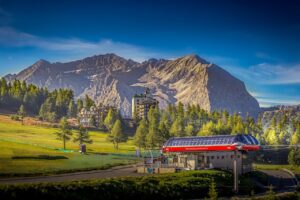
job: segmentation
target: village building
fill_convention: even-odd
[[[135,94],[132,99],[132,114],[133,118],[137,118],[141,119],[146,118],[147,114],[151,107],[153,107],[158,106],[158,102],[159,103],[151,94],[149,89],[147,87],[144,94]]]
[[[144,167],[138,169],[140,173],[150,172],[148,168],[152,168],[153,172],[159,173],[174,172],[182,170],[220,169],[233,171],[234,167],[234,161],[236,161],[236,168],[238,175],[252,171],[252,164],[255,153],[253,153],[261,148],[256,138],[250,135],[240,134],[238,135],[222,135],[199,137],[193,137],[171,138],[167,141],[165,143],[162,148],[162,155],[158,158],[153,158],[152,161],[147,160]]]

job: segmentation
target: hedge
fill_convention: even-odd
[[[141,199],[145,200],[164,199],[201,198],[207,197],[208,189],[210,183],[213,178],[217,185],[217,189],[219,196],[232,196],[232,176],[230,173],[218,171],[196,171],[194,172],[186,172],[171,174],[158,175],[139,177],[132,177],[118,178],[81,181],[58,183],[21,184],[9,185],[4,185],[0,186],[0,199],[41,199],[45,200],[62,199],[82,200],[83,199],[102,199],[106,200],[113,199]]]

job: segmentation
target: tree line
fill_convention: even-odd
[[[60,120],[63,117],[76,117],[78,112],[85,106],[90,107],[95,104],[93,100],[90,97],[86,96],[84,100],[78,99],[76,104],[74,98],[74,92],[70,89],[56,89],[50,92],[47,88],[39,87],[32,84],[28,84],[24,81],[16,80],[9,82],[8,83],[3,77],[0,81],[0,108],[4,109],[8,111],[15,112],[19,111],[23,114],[26,113],[34,116],[38,116],[42,120],[44,120],[52,122]]]
[[[275,116],[271,123],[263,125],[261,116],[256,120],[248,115],[244,119],[237,113],[230,115],[226,110],[209,112],[204,110],[198,105],[187,105],[186,107],[180,102],[176,105],[169,105],[165,110],[159,110],[158,107],[152,108],[149,111],[146,118],[139,121],[134,138],[135,144],[141,148],[153,148],[160,147],[165,141],[171,137],[198,136],[218,135],[239,134],[250,134],[256,137],[260,142],[262,144],[272,145],[273,144],[299,144],[300,140],[300,122],[296,120],[291,120],[293,125],[289,125],[287,116]]]

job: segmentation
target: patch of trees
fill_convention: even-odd
[[[51,92],[46,88],[38,87],[32,84],[28,84],[24,81],[15,80],[8,83],[3,77],[0,81],[0,108],[13,112],[18,112],[19,116],[14,116],[13,119],[20,119],[23,121],[25,114],[29,114],[34,116],[38,116],[42,120],[50,121],[52,122],[60,120],[63,117],[77,117],[77,113],[85,106],[91,107],[95,103],[92,99],[86,96],[85,100],[78,99],[76,104],[74,100],[74,94],[72,90],[68,89],[58,89]]]
[[[145,119],[140,120],[136,132],[134,139],[136,145],[141,148],[159,148],[168,138],[173,137],[196,136],[221,135],[243,133],[255,135],[260,134],[261,130],[259,126],[256,124],[254,119],[248,116],[244,119],[236,113],[230,116],[226,110],[220,111],[208,112],[200,108],[200,105],[187,105],[185,109],[183,103],[178,103],[178,105],[169,105],[167,109],[163,110],[160,110],[156,107],[150,109]]]
[[[66,143],[70,140],[71,140],[73,135],[73,131],[71,127],[68,122],[66,117],[64,117],[60,120],[60,124],[58,132],[55,132],[55,133],[57,137],[56,139],[62,141],[63,143],[63,148],[65,151],[66,147]],[[88,131],[85,127],[81,126],[79,126],[79,130],[76,133],[75,138],[73,138],[73,142],[78,142],[80,147],[83,144],[90,144],[93,142],[90,138]]]
[[[226,110],[209,112],[201,109],[199,105],[187,105],[186,107],[180,102],[176,105],[170,105],[164,110],[160,110],[157,108],[151,108],[146,118],[139,121],[134,140],[136,145],[141,148],[159,148],[165,141],[171,137],[198,136],[220,135],[237,134],[250,134],[254,136],[259,140],[261,144],[271,145],[276,144],[300,144],[300,121],[284,116],[278,116],[272,120],[272,123],[267,124],[263,124],[260,116],[257,120],[247,115],[244,119],[237,113],[230,115]]]

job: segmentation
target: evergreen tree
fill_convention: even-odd
[[[193,125],[191,124],[189,124],[185,127],[184,132],[185,132],[187,136],[195,136],[195,129]]]
[[[154,108],[153,107],[149,109],[148,116],[147,116],[149,124],[148,129],[148,133],[146,137],[146,141],[147,147],[151,148],[160,147],[164,141],[162,136],[160,135],[159,128],[159,112],[158,107]]]
[[[279,144],[279,140],[277,136],[276,131],[272,129],[268,129],[265,134],[266,136],[265,141],[266,139],[267,144],[274,145],[275,145]]]
[[[170,135],[169,128],[170,130],[169,115],[166,111],[162,111],[162,112],[159,122],[159,127],[158,127],[160,135],[161,136],[163,141],[167,141],[165,140],[169,139]]]
[[[110,131],[112,130],[114,124],[117,119],[117,116],[115,112],[112,108],[110,108],[106,117],[104,121],[104,124],[106,128]]]
[[[300,135],[296,132],[295,132],[292,137],[291,140],[290,144],[293,145],[299,145],[300,143]]]
[[[68,106],[68,117],[72,118],[76,117],[77,113],[76,108],[76,106],[73,100],[71,100]]]
[[[65,151],[66,147],[66,142],[70,140],[72,135],[72,132],[70,127],[68,123],[66,118],[64,117],[63,117],[60,122],[60,128],[59,126],[60,131],[55,133],[57,135],[57,139],[63,141],[63,148]]]
[[[73,142],[79,142],[80,147],[83,144],[88,143],[86,144],[90,144],[94,141],[91,140],[87,129],[81,125],[80,124],[79,129],[76,136],[73,140]]]
[[[148,132],[147,121],[144,119],[142,119],[139,123],[139,125],[136,130],[135,136],[134,137],[134,141],[135,145],[139,147],[139,149],[144,148],[146,148],[146,136]]]
[[[300,148],[298,147],[292,147],[289,153],[288,158],[288,163],[292,165],[299,166],[300,166]]]
[[[83,101],[80,99],[78,99],[77,102],[77,111],[78,113],[82,110],[83,106]]]
[[[214,180],[215,179],[212,179],[209,187],[209,193],[208,191],[209,199],[212,200],[217,200],[218,198],[218,194],[216,188],[216,184]]]
[[[88,110],[89,109],[96,104],[95,103],[87,94],[85,97],[85,106]]]
[[[114,144],[114,148],[117,149],[119,148],[119,143],[124,142],[125,142],[127,138],[125,136],[122,132],[121,120],[117,119],[114,124],[110,134],[107,139]]]
[[[197,135],[202,136],[206,136],[215,135],[216,131],[215,133],[215,126],[213,122],[211,121],[207,122],[209,123],[204,124],[200,130],[199,131]]]
[[[185,135],[184,130],[184,126],[183,119],[180,117],[176,117],[174,121],[171,126],[170,131],[170,135],[173,137],[183,137]]]
[[[24,123],[24,117],[26,116],[26,112],[24,107],[22,104],[19,109],[18,113],[21,119],[22,123],[23,126]]]

